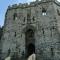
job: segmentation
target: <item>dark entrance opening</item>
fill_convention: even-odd
[[[35,47],[32,43],[28,45],[28,51],[27,49],[28,56],[34,53],[35,53]]]
[[[26,52],[26,56],[28,56],[32,54],[33,53],[35,53],[35,41],[34,34],[34,30],[32,29],[28,29],[25,33],[25,42],[26,48],[25,46],[26,50],[25,48]]]

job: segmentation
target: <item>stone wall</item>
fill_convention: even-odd
[[[51,58],[52,54],[54,57],[57,56],[59,58],[58,54],[55,52],[59,51],[58,52],[60,51],[58,49],[60,44],[59,43],[59,38],[60,40],[59,35],[60,35],[59,32],[59,22],[60,16],[58,16],[57,9],[60,9],[60,6],[57,6],[60,4],[56,3],[54,2],[56,1],[40,1],[36,2],[31,2],[30,5],[26,4],[20,4],[17,6],[16,4],[12,6],[9,6],[7,10],[5,18],[5,22],[3,32],[3,36],[2,41],[3,45],[2,50],[3,55],[5,58],[7,54],[9,49],[11,50],[11,54],[15,53],[13,52],[18,52],[20,57],[21,56],[22,56],[23,51],[25,55],[26,51],[25,44],[26,43],[25,38],[25,33],[27,29],[32,29],[36,31],[34,31],[35,35],[35,49],[37,56],[38,57],[41,57],[42,60],[43,56],[45,58]],[[5,57],[4,55],[5,53]],[[39,58],[37,58],[39,59],[41,58]]]

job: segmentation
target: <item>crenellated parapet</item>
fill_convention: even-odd
[[[55,3],[59,6],[60,6],[60,2],[59,2],[56,0],[53,2]]]
[[[12,5],[8,6],[8,9],[19,8],[24,8],[36,5],[37,3],[37,1],[33,1],[35,2],[26,3],[22,4],[22,3]],[[41,2],[40,0],[39,2]]]
[[[39,1],[40,0],[28,3],[21,4],[23,3],[21,3],[8,6],[8,9],[12,9],[16,8],[14,9],[19,8],[24,8],[37,5],[38,4],[40,4],[46,2],[54,2],[58,5],[60,5],[60,2],[56,1],[58,0],[43,0]]]

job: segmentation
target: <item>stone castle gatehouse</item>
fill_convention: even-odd
[[[18,5],[16,4],[8,7],[5,17],[5,22],[3,31],[3,35],[1,41],[2,39],[1,43],[2,41],[2,49],[1,47],[2,51],[2,57],[7,57],[5,56],[9,53],[7,52],[10,51],[10,54],[13,55],[15,51],[16,52],[17,52],[19,57],[22,58],[20,57],[24,57],[24,58],[28,56],[34,52],[36,54],[37,58],[37,60],[50,60],[48,59],[52,60],[50,59],[55,60],[59,60],[60,58],[60,26],[59,28],[60,24],[60,3],[56,0],[43,0],[39,1],[37,0],[34,2],[29,3],[31,4],[24,3],[26,4],[21,4],[21,3]]]

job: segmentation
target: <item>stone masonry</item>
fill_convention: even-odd
[[[36,59],[39,60],[60,60],[60,3],[56,0],[40,0],[42,1],[36,0],[35,2],[31,2],[29,5],[28,3],[22,4],[21,3],[17,5],[17,4],[10,6],[9,5],[6,13],[5,16],[5,21],[3,31],[3,35],[1,41],[2,39],[2,58],[5,58],[9,51],[10,49],[10,54],[13,55],[15,51],[16,53],[17,51],[19,58],[20,56],[20,58],[24,56],[24,58],[28,57],[30,54],[34,52],[35,53],[37,57]],[[24,60],[26,59],[22,59],[20,60]]]

